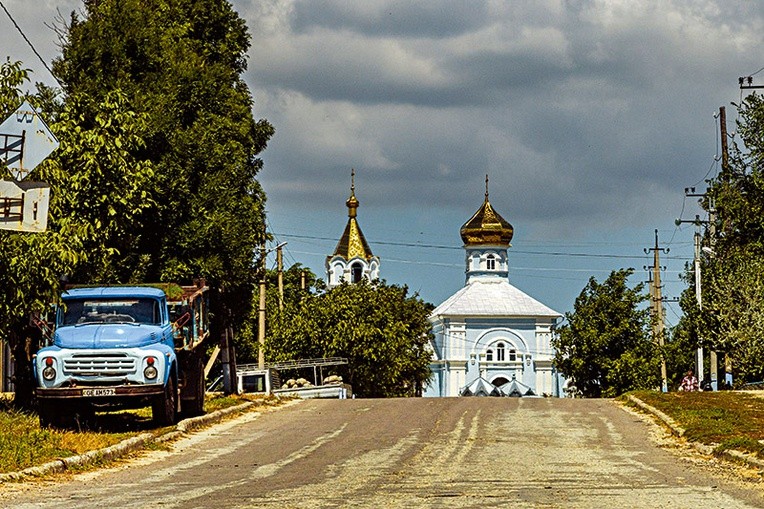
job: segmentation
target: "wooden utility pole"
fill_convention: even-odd
[[[659,344],[661,360],[661,389],[664,393],[668,391],[667,380],[667,372],[664,351],[664,314],[662,292],[661,277],[660,272],[661,268],[659,255],[660,251],[669,252],[668,248],[664,249],[659,247],[658,242],[658,231],[656,228],[655,233],[655,243],[653,248],[645,249],[646,253],[653,251],[653,257],[652,276],[650,279],[650,291],[653,341]]]

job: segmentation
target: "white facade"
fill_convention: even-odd
[[[343,281],[351,283],[357,283],[362,279],[366,279],[372,281],[379,278],[379,258],[375,256],[368,259],[358,256],[347,260],[341,255],[336,255],[328,259],[326,264],[327,280],[327,285],[330,288],[340,285]]]
[[[429,317],[433,327],[432,356],[431,368],[433,375],[422,395],[432,397],[450,397],[460,395],[460,391],[481,378],[499,388],[515,380],[525,385],[536,395],[560,396],[562,391],[561,381],[554,371],[552,365],[554,353],[551,343],[553,325],[561,315],[510,284],[508,278],[507,248],[513,233],[512,227],[491,209],[486,193],[486,200],[483,206],[461,230],[465,243],[466,285],[435,309]]]

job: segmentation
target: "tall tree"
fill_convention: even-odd
[[[364,282],[355,284],[343,284],[321,294],[306,294],[297,302],[290,302],[271,324],[267,342],[268,361],[275,361],[327,357],[346,357],[350,364],[346,367],[338,370],[353,387],[354,393],[364,397],[412,396],[419,393],[423,384],[429,379],[430,352],[427,347],[430,337],[430,325],[428,316],[433,307],[416,296],[408,296],[408,288],[377,282]]]
[[[130,147],[139,142],[130,134],[135,119],[127,112],[120,111],[118,94],[112,95],[98,107],[99,115],[90,123],[73,118],[70,111],[52,101],[49,91],[37,89],[41,92],[28,99],[35,105],[48,106],[52,130],[60,139],[61,147],[30,173],[29,180],[43,180],[51,185],[48,230],[42,233],[18,233],[0,231],[3,249],[0,253],[0,271],[5,275],[5,284],[0,287],[0,335],[10,343],[15,361],[16,404],[30,406],[33,386],[30,361],[40,342],[40,331],[30,325],[30,315],[44,315],[58,296],[62,279],[80,265],[107,257],[109,250],[101,242],[111,221],[101,221],[113,209],[119,209],[121,200],[129,200],[133,191],[130,185],[109,187],[99,185],[104,174],[135,171],[148,171],[140,165],[136,167],[123,159],[124,153],[114,147]],[[21,103],[20,85],[29,78],[19,62],[7,62],[0,67],[0,114],[4,118]],[[10,177],[4,167],[6,179]]]
[[[711,256],[703,254],[701,258],[701,284],[702,306],[699,308],[694,298],[683,298],[682,306],[688,319],[688,327],[695,339],[695,345],[727,353],[731,357],[735,384],[764,380],[764,368],[761,361],[764,354],[764,282],[761,275],[764,270],[764,97],[752,93],[738,106],[737,139],[732,145],[728,161],[724,158],[721,170],[716,177],[708,181],[709,189],[703,205],[707,210],[714,208],[716,218],[712,228],[707,229],[703,241],[704,247],[712,247]],[[694,279],[685,293],[694,296],[695,290]]]
[[[628,277],[633,274],[633,269],[622,269],[612,272],[604,283],[599,283],[592,277],[575,302],[574,311],[565,314],[567,323],[558,329],[559,334],[552,340],[556,353],[554,364],[583,397],[612,397],[629,390],[641,388],[654,388],[659,386],[659,358],[657,346],[652,343],[647,332],[649,323],[648,310],[639,306],[647,298],[643,293],[643,284],[630,288],[627,283]]]
[[[264,120],[256,121],[252,115],[253,100],[242,79],[250,40],[245,24],[226,0],[86,0],[84,16],[73,13],[61,36],[63,54],[52,66],[63,86],[67,101],[83,96],[98,104],[114,91],[123,92],[128,108],[150,119],[138,132],[145,145],[136,153],[137,161],[149,161],[153,170],[141,192],[147,206],[131,216],[129,226],[115,233],[109,273],[95,274],[91,267],[84,267],[72,277],[90,281],[94,276],[110,281],[181,280],[204,276],[216,288],[225,288],[225,306],[233,318],[246,316],[254,285],[257,246],[264,240],[264,194],[255,177],[263,163],[257,156],[264,148],[274,129]],[[88,112],[89,105],[82,103],[82,112]]]

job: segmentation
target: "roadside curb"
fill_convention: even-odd
[[[715,452],[715,446],[699,443],[701,442],[690,441],[689,444],[696,450],[702,454],[719,456],[728,460],[732,461],[745,463],[752,467],[764,469],[764,461],[751,454],[742,451],[731,449]],[[671,430],[672,434],[679,438],[684,438],[686,430],[680,426],[669,416],[663,412],[634,396],[629,394],[627,396],[628,400],[646,412],[656,417]]]
[[[61,458],[35,467],[30,467],[20,471],[0,474],[0,484],[10,481],[16,481],[28,477],[36,477],[63,472],[75,467],[80,467],[96,463],[100,461],[108,461],[116,459],[143,448],[148,444],[166,442],[178,438],[191,431],[218,422],[230,414],[246,411],[255,404],[251,402],[247,402],[240,405],[219,410],[212,413],[185,419],[177,423],[173,428],[158,436],[151,433],[144,433],[127,439],[108,447],[65,458]]]

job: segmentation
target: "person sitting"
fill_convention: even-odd
[[[694,375],[693,370],[689,370],[685,376],[682,380],[679,389],[681,391],[699,391],[698,380]]]

